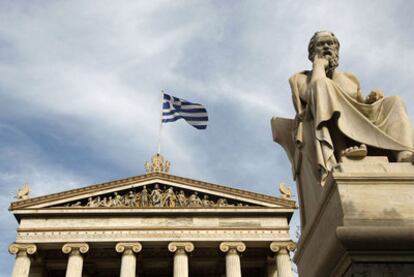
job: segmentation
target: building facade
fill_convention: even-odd
[[[292,276],[289,252],[295,250],[295,245],[289,237],[289,222],[296,206],[295,202],[287,197],[279,198],[175,176],[168,174],[169,164],[159,155],[155,155],[151,164],[146,164],[147,174],[58,193],[32,198],[22,195],[18,201],[11,203],[10,209],[19,223],[16,241],[10,245],[9,250],[16,258],[12,276],[54,276],[123,276],[157,277],[168,276],[276,276],[281,277]]]

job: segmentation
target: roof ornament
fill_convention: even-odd
[[[146,174],[155,173],[166,173],[168,174],[170,169],[170,165],[171,165],[170,161],[164,160],[164,158],[161,154],[158,153],[154,155],[153,156],[150,164],[148,161],[145,164]]]
[[[279,184],[279,190],[281,194],[281,198],[284,199],[290,199],[288,200],[292,199],[292,193],[290,187],[286,185],[286,184],[282,182],[282,183]]]
[[[29,199],[29,194],[31,191],[31,190],[28,184],[24,184],[22,188],[20,189],[18,189],[17,195],[15,197],[18,201],[22,200],[26,200]]]

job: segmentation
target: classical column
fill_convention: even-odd
[[[120,277],[135,277],[136,275],[136,256],[135,254],[140,252],[142,249],[142,245],[138,242],[121,242],[117,244],[115,248],[118,253],[122,253],[121,266]]]
[[[276,276],[281,277],[293,277],[292,266],[289,254],[289,251],[294,251],[296,248],[296,244],[292,242],[271,242],[270,247],[271,251],[276,253],[276,260],[278,275]]]
[[[89,245],[86,243],[66,243],[62,248],[62,252],[69,255],[66,272],[66,277],[82,277],[83,262],[83,258],[82,254],[83,254],[87,253],[89,249]]]
[[[30,257],[27,255],[33,255],[37,250],[37,248],[35,244],[22,244],[14,243],[10,245],[8,250],[12,254],[16,255],[16,258],[15,263],[13,268],[12,277],[25,277],[29,276],[31,261]]]
[[[221,251],[227,253],[226,256],[226,277],[241,277],[241,269],[239,253],[245,252],[246,248],[245,243],[241,242],[222,242],[219,247]]]
[[[194,245],[190,242],[172,242],[168,244],[168,248],[170,252],[175,253],[174,258],[174,272],[173,276],[176,277],[188,277],[189,273],[188,272],[188,258],[187,253],[191,253],[194,249]]]

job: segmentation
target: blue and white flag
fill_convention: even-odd
[[[207,112],[203,105],[196,103],[192,103],[185,100],[163,93],[163,99],[162,122],[164,123],[173,122],[181,118],[194,127],[198,129],[207,129],[208,116]]]

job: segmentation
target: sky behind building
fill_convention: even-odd
[[[359,77],[364,94],[379,87],[387,95],[400,95],[404,98],[410,118],[414,120],[414,80],[414,43],[412,13],[414,4],[410,1],[130,1],[2,1],[0,5],[0,233],[0,276],[9,276],[14,258],[5,251],[15,239],[17,223],[7,209],[18,188],[27,183],[32,187],[32,197],[145,173],[144,164],[157,151],[162,89],[175,96],[205,105],[209,113],[209,127],[201,132],[181,120],[164,126],[161,152],[171,163],[171,174],[278,196],[278,183],[285,182],[294,187],[288,160],[280,146],[272,142],[270,120],[272,116],[294,117],[288,78],[295,73],[312,67],[307,58],[307,43],[315,31],[332,30],[341,42],[339,71],[352,71]],[[293,231],[298,223],[297,215],[292,224]]]

